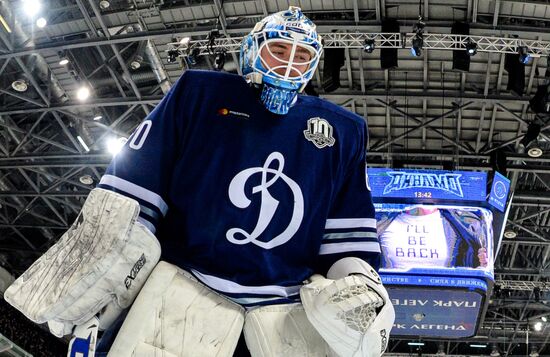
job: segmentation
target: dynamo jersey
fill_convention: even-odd
[[[155,233],[162,246],[162,259],[189,271],[203,283],[244,306],[284,303],[298,300],[300,285],[314,273],[324,274],[336,260],[349,256],[363,258],[378,270],[380,249],[377,239],[373,205],[366,174],[365,152],[367,136],[366,122],[362,118],[320,98],[300,95],[288,114],[280,116],[267,111],[259,100],[259,93],[240,76],[227,73],[187,70],[164,98],[130,137],[121,152],[116,155],[100,182],[99,187],[120,193],[138,201],[140,205],[139,221]]]

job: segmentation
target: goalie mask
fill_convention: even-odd
[[[250,34],[243,39],[240,52],[240,64],[242,73],[248,81],[262,87],[261,101],[268,110],[277,114],[287,114],[291,106],[297,98],[297,93],[302,92],[308,82],[313,76],[318,64],[322,51],[322,45],[314,24],[306,17],[302,13],[300,8],[291,6],[288,10],[276,13],[265,18],[256,25]]]

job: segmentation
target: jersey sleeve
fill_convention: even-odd
[[[135,130],[119,153],[114,157],[97,187],[117,192],[138,201],[140,205],[140,212],[138,220],[154,233],[160,220],[165,216],[168,210],[167,199],[168,189],[175,161],[182,148],[182,139],[186,118],[183,110],[186,84],[188,80],[184,73],[162,100],[140,125]]]
[[[366,146],[367,130],[366,125],[363,125],[358,136],[360,138],[355,155],[349,167],[348,172],[339,191],[334,199],[327,219],[319,253],[317,271],[324,275],[335,262],[344,257],[355,257],[363,259],[377,270],[380,264],[380,246],[377,236],[377,230],[374,207],[366,170]]]

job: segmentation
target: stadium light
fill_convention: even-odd
[[[470,39],[469,38],[466,44],[466,50],[468,55],[470,56],[474,56],[477,52],[477,43],[473,41]]]
[[[520,46],[518,47],[519,61],[524,64],[528,64],[531,58],[531,56],[528,52],[528,50],[526,46]]]
[[[507,229],[504,233],[504,237],[508,239],[513,239],[517,237],[517,232],[511,229]]]
[[[38,0],[23,0],[22,4],[24,12],[28,15],[28,16],[33,17],[38,14],[40,10],[42,5],[40,1]]]
[[[44,28],[47,24],[47,20],[43,17],[39,17],[41,18],[37,19],[36,23],[37,27],[42,28]]]
[[[80,135],[78,135],[77,138],[78,142],[79,142],[86,152],[89,152],[90,150],[88,146]]]
[[[412,40],[412,46],[411,51],[412,55],[418,57],[422,55],[423,40],[423,36],[421,33],[417,33]]]
[[[371,38],[369,38],[365,40],[364,47],[364,51],[368,53],[372,53],[374,51],[375,47],[375,40]]]
[[[112,138],[108,139],[107,144],[107,148],[110,153],[114,156],[118,154],[120,152],[127,140],[128,139],[124,137],[121,137],[117,138]]]
[[[85,86],[81,86],[77,91],[77,96],[78,100],[83,101],[84,101],[89,98],[90,94],[90,89]]]

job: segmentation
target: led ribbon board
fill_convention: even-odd
[[[486,197],[486,185],[487,175],[483,172],[446,171],[424,170],[401,170],[373,168],[368,170],[369,181],[372,191],[373,197],[389,197],[402,198],[425,199],[466,200],[481,201],[485,201]]]

